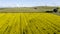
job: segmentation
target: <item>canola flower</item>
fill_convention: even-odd
[[[48,13],[0,13],[0,34],[60,34],[60,16]]]

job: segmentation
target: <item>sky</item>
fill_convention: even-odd
[[[60,0],[0,0],[0,7],[26,7],[39,6],[60,6]]]

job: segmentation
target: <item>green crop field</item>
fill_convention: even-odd
[[[50,13],[0,13],[0,34],[60,34],[60,16],[59,15],[55,15]]]
[[[22,7],[18,8],[20,7],[12,8],[0,8],[0,12],[42,12],[49,11],[53,11],[54,7],[55,9],[56,7],[44,6],[40,6],[36,7]],[[58,11],[59,13],[60,11],[60,6]],[[36,8],[38,9],[33,9]]]

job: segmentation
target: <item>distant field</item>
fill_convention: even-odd
[[[56,8],[56,7],[48,7],[48,6],[38,6],[38,7],[20,7],[20,8],[19,7],[16,7],[16,8],[0,8],[0,12],[45,12],[45,11],[53,11],[54,8]],[[58,11],[60,12],[60,9]],[[35,8],[37,8],[36,10]],[[59,7],[60,8],[60,7]]]
[[[60,34],[60,16],[49,13],[0,13],[0,34]]]

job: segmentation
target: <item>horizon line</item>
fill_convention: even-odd
[[[11,7],[0,7],[1,8],[12,8],[17,7],[15,8],[22,7],[40,7],[38,6],[13,6],[15,7],[9,6]],[[48,7],[60,7],[60,6],[45,6]]]

